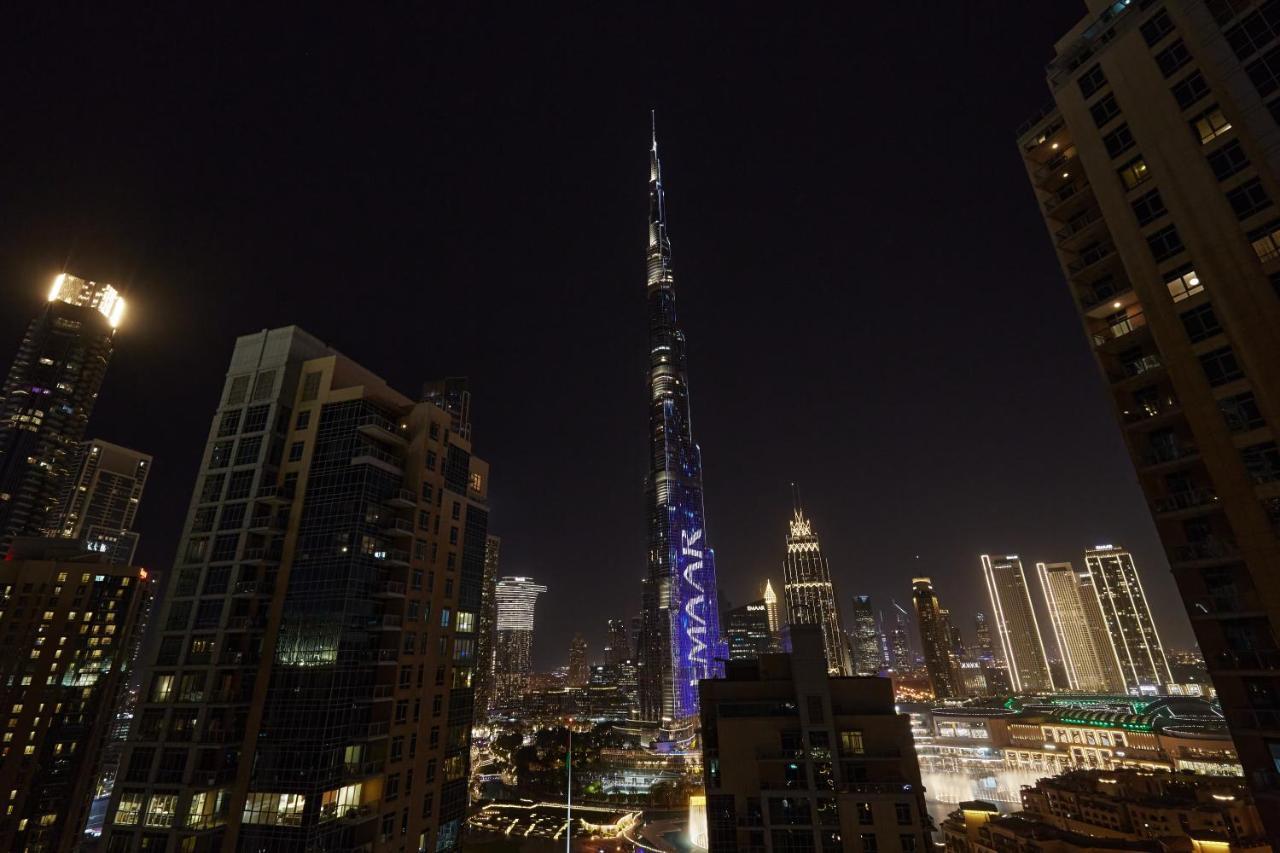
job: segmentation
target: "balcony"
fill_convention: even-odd
[[[1132,286],[1128,280],[1119,280],[1109,279],[1089,287],[1081,288],[1080,303],[1086,315],[1093,319],[1104,319],[1107,315],[1124,307],[1128,302],[1133,301]]]
[[[350,464],[354,466],[363,465],[368,465],[379,468],[400,478],[404,477],[403,461],[400,457],[371,446],[365,446],[356,450]]]
[[[1243,707],[1224,708],[1229,727],[1234,731],[1244,731],[1269,735],[1280,735],[1280,709],[1259,709]]]
[[[281,549],[277,547],[259,546],[255,546],[246,548],[243,553],[242,562],[249,563],[279,563],[281,559]]]
[[[1067,270],[1069,275],[1074,276],[1081,274],[1095,267],[1102,262],[1114,257],[1116,252],[1114,245],[1109,239],[1087,247],[1080,253],[1080,257],[1075,261],[1068,263]]]
[[[1225,590],[1213,595],[1200,596],[1188,599],[1186,603],[1190,618],[1197,621],[1209,619],[1217,620],[1236,618],[1254,618],[1264,615],[1264,608],[1256,594],[1248,591],[1242,592]]]
[[[1045,211],[1056,220],[1066,223],[1083,209],[1085,204],[1094,199],[1091,185],[1082,176],[1062,187],[1045,199],[1043,203]]]
[[[1212,490],[1204,488],[1198,488],[1172,494],[1152,501],[1153,512],[1162,515],[1174,514],[1216,505],[1219,497]]]
[[[413,525],[410,521],[402,519],[391,518],[380,521],[380,530],[383,535],[394,537],[403,537],[412,538],[414,531]]]
[[[283,521],[279,520],[275,513],[255,515],[249,522],[248,529],[252,532],[260,534],[265,534],[277,532],[283,532],[285,526]]]
[[[233,589],[233,595],[240,596],[263,595],[273,595],[275,588],[274,582],[259,580],[244,580],[236,583]]]
[[[402,448],[407,446],[408,442],[406,438],[389,423],[379,418],[365,417],[357,426],[357,430],[364,435],[380,442]]]
[[[403,617],[398,614],[383,614],[382,616],[370,621],[369,627],[375,630],[398,630],[402,627],[403,621]]]
[[[1235,543],[1214,538],[1210,538],[1203,541],[1174,546],[1171,550],[1170,557],[1171,564],[1187,566],[1232,560],[1239,557],[1239,548]]]
[[[1121,416],[1126,425],[1131,426],[1142,425],[1146,426],[1153,425],[1164,419],[1181,412],[1180,404],[1174,396],[1170,395],[1161,399],[1150,399],[1136,402],[1131,409],[1122,411]]]
[[[409,566],[409,552],[399,549],[389,549],[382,551],[375,551],[373,555],[375,559],[392,565]]]
[[[1141,458],[1141,465],[1143,469],[1173,466],[1176,463],[1183,463],[1198,458],[1200,454],[1197,447],[1189,443],[1168,447],[1154,447],[1146,451]]]
[[[418,501],[418,496],[416,492],[406,489],[400,489],[386,501],[387,505],[396,508],[416,508]]]
[[[1139,311],[1127,315],[1123,318],[1110,322],[1099,331],[1091,335],[1094,346],[1101,347],[1122,339],[1139,330],[1148,327],[1144,312]]]
[[[1055,237],[1059,248],[1065,251],[1076,251],[1082,238],[1094,232],[1096,224],[1103,221],[1103,216],[1098,208],[1090,208],[1084,213],[1074,218],[1064,227],[1055,232]]]
[[[1124,383],[1162,368],[1162,363],[1158,355],[1152,353],[1144,355],[1137,359],[1123,363],[1118,370],[1108,371],[1107,375],[1113,384]]]
[[[389,598],[403,598],[406,592],[406,585],[403,581],[383,580],[375,581],[373,593],[374,597]]]
[[[1211,672],[1215,673],[1220,672],[1273,674],[1280,669],[1280,649],[1260,649],[1256,650],[1229,650],[1212,655],[1207,662]]]
[[[277,506],[287,505],[292,501],[293,495],[287,492],[284,487],[277,485],[264,485],[259,488],[256,497],[257,500],[273,504]]]

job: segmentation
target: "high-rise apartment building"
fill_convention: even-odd
[[[607,624],[607,637],[605,649],[605,665],[611,665],[620,664],[632,658],[630,643],[626,621],[621,619],[608,619]]]
[[[588,645],[586,640],[577,632],[570,642],[568,662],[568,685],[572,687],[581,687],[586,685],[590,677],[590,671],[588,659]]]
[[[107,554],[112,562],[125,565],[132,563],[138,540],[133,524],[152,465],[152,456],[97,439],[81,443],[70,470],[55,517],[47,531],[49,535],[78,540],[87,550]]]
[[[174,850],[457,849],[466,801],[477,625],[486,548],[488,471],[445,410],[398,393],[380,378],[294,326],[245,335],[237,340],[207,440],[175,566],[169,578],[139,705],[107,816],[105,850]]]
[[[882,637],[877,625],[876,613],[869,595],[854,595],[852,602],[852,629],[850,633],[853,674],[858,675],[876,675],[884,666]]]
[[[644,716],[674,729],[688,729],[697,723],[698,680],[717,677],[723,672],[715,565],[707,531],[703,494],[701,450],[692,435],[685,335],[677,319],[671,249],[655,130],[650,148],[649,221],[647,256],[647,286],[649,329],[649,472],[646,491],[649,516],[648,569],[642,593],[641,700]]]
[[[1009,683],[1014,692],[1023,693],[1050,691],[1054,689],[1041,634],[1021,560],[1015,555],[993,558],[987,555],[981,555],[982,568],[992,607],[992,619],[1002,657],[1007,667]]]
[[[474,679],[474,696],[475,720],[477,724],[486,721],[494,699],[496,626],[497,614],[496,585],[500,563],[501,547],[501,537],[490,535],[486,540],[481,600],[476,639],[476,663]]]
[[[774,650],[773,634],[770,630],[766,603],[761,599],[728,611],[726,618],[726,632],[728,643],[730,660],[751,660]]]
[[[850,675],[843,630],[828,561],[821,549],[818,537],[810,519],[806,517],[800,504],[798,491],[793,484],[794,506],[786,541],[786,558],[784,562],[784,589],[790,625],[818,625],[822,633],[826,650],[829,670],[832,675]]]
[[[1162,693],[1173,680],[1163,647],[1131,554],[1122,548],[1107,545],[1085,551],[1085,561],[1106,632],[1126,691],[1133,693]]]
[[[1085,18],[1059,40],[1047,74],[1053,101],[1019,129],[1016,139],[1083,325],[1112,398],[1116,415],[1239,751],[1273,838],[1280,839],[1280,669],[1275,665],[1280,631],[1280,498],[1280,454],[1275,443],[1280,417],[1280,215],[1274,202],[1280,195],[1279,13],[1275,3],[1246,0],[1176,0],[1122,3],[1089,0]]]
[[[526,690],[532,669],[532,650],[537,597],[547,591],[547,587],[526,576],[509,576],[498,580],[496,587],[497,617],[496,624],[494,699],[499,706],[508,707],[517,702]]]
[[[125,310],[125,301],[113,286],[86,280],[63,273],[55,278],[44,307],[28,327],[0,392],[0,555],[15,536],[45,536],[58,524],[58,504],[64,493],[114,346],[114,337]]]
[[[1089,573],[1078,574],[1070,563],[1040,563],[1036,567],[1055,640],[1062,659],[1067,689],[1095,693],[1125,693],[1125,683],[1121,678],[1113,650],[1101,620]]]
[[[78,849],[94,789],[95,772],[108,732],[147,591],[147,571],[111,562],[105,554],[83,551],[75,541],[21,538],[13,540],[7,559],[0,562],[0,628],[9,651],[0,670],[0,704],[7,720],[0,750],[0,787],[5,793],[5,813],[0,819],[0,850],[70,851]]]
[[[940,699],[963,697],[964,689],[954,648],[952,627],[946,610],[941,607],[930,578],[913,578],[912,585],[912,598],[917,617],[926,668],[935,698]]]
[[[755,661],[729,662],[726,678],[701,682],[708,851],[878,851],[882,853],[925,853],[933,846],[908,715],[896,713],[891,680],[880,678],[831,677],[821,625],[791,625],[792,654],[766,654]]]

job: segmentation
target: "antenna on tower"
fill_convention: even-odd
[[[797,516],[802,514],[800,495],[799,486],[794,482],[790,483],[793,501],[793,508]]]

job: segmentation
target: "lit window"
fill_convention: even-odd
[[[1223,114],[1220,108],[1215,106],[1194,120],[1193,125],[1201,144],[1207,144],[1230,130],[1232,126]]]
[[[1189,270],[1165,282],[1173,302],[1178,302],[1198,293],[1204,289],[1200,279],[1194,270]]]
[[[145,813],[144,824],[149,827],[158,827],[165,828],[173,826],[178,797],[176,794],[162,794],[158,793],[152,795]]]
[[[114,820],[115,825],[134,825],[138,824],[144,798],[142,793],[126,793],[121,796]]]

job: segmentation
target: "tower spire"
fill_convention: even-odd
[[[793,509],[796,516],[799,517],[803,515],[798,484],[794,481],[790,484],[793,501]]]

